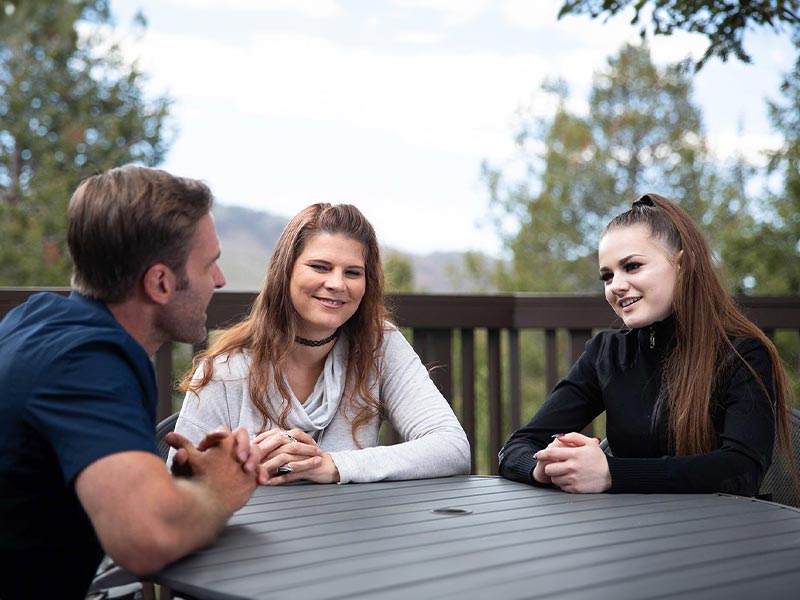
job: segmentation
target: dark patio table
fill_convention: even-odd
[[[341,485],[297,485],[258,489],[248,504],[234,515],[221,537],[212,546],[166,568],[153,580],[172,588],[175,594],[203,599],[285,599],[289,600],[442,598],[503,600],[515,598],[700,598],[705,599],[800,598],[800,510],[757,500],[724,495],[572,495],[557,490],[536,488],[495,477],[468,476],[425,480]]]

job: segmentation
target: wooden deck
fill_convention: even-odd
[[[495,477],[468,476],[427,480],[340,485],[298,485],[258,489],[247,506],[237,512],[216,544],[167,568],[154,579],[179,593],[201,599],[441,599],[471,600],[527,598],[626,599],[687,597],[697,599],[799,598],[800,594],[800,511],[771,503],[724,495],[572,495],[555,490],[536,488]]]

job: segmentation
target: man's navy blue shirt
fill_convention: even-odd
[[[0,598],[37,597],[83,598],[102,554],[95,532],[75,493],[75,480],[84,468],[107,455],[128,451],[146,451],[157,453],[154,437],[157,396],[153,367],[144,349],[121,327],[105,305],[73,292],[68,298],[50,293],[37,294],[10,312],[0,324]],[[130,490],[130,494],[142,494],[147,490]]]

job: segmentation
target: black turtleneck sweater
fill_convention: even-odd
[[[510,479],[541,486],[531,475],[536,462],[532,455],[552,442],[552,434],[580,431],[602,412],[606,410],[606,433],[613,456],[608,457],[612,493],[725,493],[754,496],[767,469],[771,463],[775,437],[772,365],[766,348],[756,339],[735,340],[735,348],[760,377],[770,395],[766,395],[746,365],[731,351],[720,366],[712,394],[710,408],[718,440],[718,449],[706,454],[676,457],[668,426],[667,402],[662,391],[664,359],[674,342],[673,321],[668,319],[643,329],[603,332],[588,342],[585,351],[529,422],[513,434],[500,452],[500,475]]]

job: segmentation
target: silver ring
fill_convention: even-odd
[[[298,441],[295,437],[290,434],[288,430],[285,430],[281,432],[282,435],[286,437],[293,442],[297,442]]]

